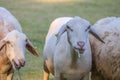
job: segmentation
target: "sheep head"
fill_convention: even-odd
[[[25,64],[25,48],[26,48],[32,53],[34,54],[32,55],[38,56],[37,52],[32,45],[28,39],[25,34],[22,33],[17,31],[18,30],[14,30],[10,32],[6,35],[6,37],[0,41],[0,51],[4,46],[6,50],[5,51],[5,52],[7,55],[14,69],[23,67]]]
[[[74,18],[70,20],[65,24],[62,26],[58,33],[57,40],[57,44],[59,42],[60,38],[64,32],[67,32],[67,38],[69,43],[75,51],[82,54],[82,52],[83,54],[86,48],[87,48],[86,44],[89,43],[86,41],[89,41],[88,34],[89,32],[93,34],[91,35],[94,35],[99,41],[104,42],[92,27],[91,27],[89,22],[79,17],[74,17]]]

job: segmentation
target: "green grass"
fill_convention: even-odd
[[[43,72],[42,74],[43,68],[42,70],[43,65],[42,54],[46,35],[50,24],[55,18],[65,16],[79,16],[86,19],[90,21],[91,23],[92,24],[99,19],[102,18],[110,16],[120,16],[120,0],[70,0],[67,2],[41,2],[41,0],[0,0],[0,6],[2,6],[6,8],[18,19],[21,24],[23,28],[23,31],[29,38],[30,39],[37,49],[39,53],[39,57],[35,57],[31,55],[31,54],[27,52],[26,57],[26,62],[27,60],[26,66],[21,69],[22,80],[43,80]],[[17,80],[17,72],[16,70],[14,80]],[[51,80],[52,80],[52,76],[51,75]],[[46,0],[42,0],[44,1]],[[57,1],[59,0],[55,0]]]

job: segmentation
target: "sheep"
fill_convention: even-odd
[[[90,39],[92,50],[93,59],[92,63],[93,61],[92,70],[92,80],[120,80],[120,18],[114,17],[106,17],[108,18],[104,18],[99,20],[93,25],[96,30],[98,30],[99,34],[101,37],[105,42],[105,44],[104,45],[96,41],[96,39],[95,39],[91,36],[90,35]]]
[[[91,69],[91,48],[89,43],[88,32],[89,32],[95,36],[96,38],[102,42],[104,42],[98,35],[95,30],[91,27],[89,22],[86,20],[79,17],[61,17],[56,19],[51,23],[47,36],[46,35],[46,39],[43,52],[44,68],[44,80],[48,80],[49,78],[49,74],[51,73],[55,76],[55,80],[65,80],[63,79],[72,80],[89,80],[89,73]]]
[[[19,69],[25,65],[25,48],[27,48],[33,55],[38,56],[38,52],[35,49],[32,44],[27,37],[22,31],[21,25],[20,24],[14,16],[6,9],[2,7],[0,7],[0,72],[1,80],[12,80],[13,78],[13,74],[16,69]]]

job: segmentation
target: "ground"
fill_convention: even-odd
[[[18,19],[22,26],[23,27],[23,31],[29,38],[35,46],[37,49],[39,53],[39,57],[36,57],[32,56],[27,50],[26,59],[26,66],[21,69],[20,71],[22,79],[23,80],[43,80],[43,72],[42,74],[43,68],[43,62],[42,58],[43,50],[45,39],[45,37],[49,28],[50,23],[56,18],[58,17],[69,16],[79,16],[88,20],[93,24],[99,19],[110,16],[120,16],[120,0],[0,0],[0,6],[2,6],[6,8]],[[16,70],[14,80],[17,80],[17,77],[18,75]],[[52,77],[51,75],[50,80],[53,80],[53,76]]]

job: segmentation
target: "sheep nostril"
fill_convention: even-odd
[[[22,59],[19,60],[20,66],[24,67],[23,66],[25,65],[25,61]]]
[[[16,60],[12,59],[13,65],[14,63],[15,68],[19,69],[21,67],[14,61]]]
[[[80,42],[77,42],[77,46],[78,45],[80,49],[84,49],[83,48],[85,44],[86,43],[82,41],[78,41]]]

